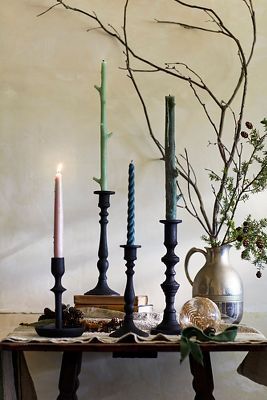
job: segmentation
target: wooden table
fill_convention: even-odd
[[[79,386],[79,381],[78,377],[81,369],[82,357],[82,352],[109,352],[113,353],[113,357],[123,357],[127,358],[140,357],[146,358],[151,357],[157,357],[157,352],[180,352],[180,345],[177,343],[126,343],[118,342],[120,343],[106,344],[93,342],[87,343],[58,344],[52,343],[32,343],[12,342],[2,341],[0,344],[0,349],[14,352],[29,351],[50,351],[63,352],[59,383],[59,395],[57,400],[79,400],[76,393]],[[201,348],[203,352],[204,362],[204,367],[197,363],[190,356],[190,367],[193,378],[192,384],[196,394],[194,400],[215,400],[213,393],[214,387],[212,369],[210,358],[210,352],[216,352],[251,351],[255,352],[260,351],[267,351],[267,343],[246,343],[228,342],[226,343],[201,343]],[[177,362],[179,362],[179,357],[177,354]]]

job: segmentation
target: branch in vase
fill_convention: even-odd
[[[228,39],[233,40],[237,48],[240,66],[240,72],[237,81],[233,83],[233,88],[227,101],[219,101],[217,95],[210,89],[201,76],[194,71],[195,70],[183,63],[165,63],[165,66],[158,65],[136,53],[133,47],[129,45],[127,33],[127,13],[129,0],[125,1],[123,17],[123,37],[111,24],[104,24],[95,12],[86,12],[80,9],[68,5],[62,0],[57,2],[67,9],[80,13],[94,20],[105,33],[117,40],[123,47],[126,58],[126,69],[141,103],[144,113],[149,133],[164,159],[164,148],[157,139],[152,128],[150,118],[144,97],[135,78],[135,72],[160,72],[168,75],[188,83],[196,98],[203,110],[209,122],[215,131],[219,153],[224,164],[220,185],[216,194],[213,186],[213,190],[215,197],[211,227],[196,180],[192,179],[193,170],[190,165],[188,156],[187,154],[185,159],[187,166],[186,170],[178,161],[177,165],[180,175],[187,183],[188,199],[192,207],[192,212],[199,220],[211,237],[217,237],[220,230],[220,224],[225,222],[227,217],[225,214],[219,222],[218,221],[222,207],[221,201],[225,195],[225,188],[233,165],[236,170],[239,162],[235,160],[236,154],[239,158],[238,145],[240,137],[245,103],[247,91],[247,68],[252,57],[256,40],[256,30],[255,15],[252,0],[242,0],[249,12],[253,30],[252,37],[252,42],[248,56],[246,59],[244,50],[239,40],[227,26],[216,11],[210,8],[196,5],[189,4],[183,1],[175,0],[177,4],[203,12],[208,15],[212,23],[216,24],[217,29],[203,28],[199,26],[184,24],[180,22],[176,24],[184,28],[202,30],[211,34],[215,33],[224,35]],[[232,113],[234,126],[233,144],[228,150],[223,142],[224,124],[226,114],[228,110]],[[200,89],[209,96],[220,110],[220,114],[218,120],[213,117],[203,100],[200,94]],[[236,113],[232,110],[231,105],[236,96],[241,90],[241,99],[238,107]],[[134,59],[143,64],[145,68],[134,69],[131,65]],[[184,66],[190,73],[186,76],[177,69],[178,65]],[[196,200],[200,208],[200,215],[197,214],[197,208],[194,204],[192,196],[193,192],[196,196]],[[239,188],[235,185],[235,195],[232,194],[233,201],[239,193]],[[158,20],[158,23],[174,23],[171,21],[162,21]],[[238,173],[236,173],[236,181],[238,181]],[[232,198],[227,195],[227,199]],[[189,208],[189,202],[186,207]],[[247,190],[251,190],[248,186]]]

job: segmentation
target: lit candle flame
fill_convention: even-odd
[[[62,169],[62,165],[63,166],[61,162],[59,165],[58,163],[57,169],[57,173],[61,173]]]

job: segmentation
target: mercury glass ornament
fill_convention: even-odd
[[[196,327],[204,331],[205,329],[210,328],[217,329],[221,321],[221,314],[217,305],[211,300],[207,298],[203,297],[194,297],[183,305],[180,312],[180,324],[182,329],[187,327],[192,326]]]

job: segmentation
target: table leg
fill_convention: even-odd
[[[210,352],[203,352],[203,357],[204,367],[193,359],[191,355],[189,356],[190,360],[190,369],[193,376],[193,381],[192,385],[196,393],[195,400],[215,400],[215,399],[212,393],[214,388],[212,369],[210,357]]]
[[[78,376],[80,372],[81,368],[82,358],[82,351],[67,351],[63,353],[59,382],[59,395],[56,400],[78,400],[76,393],[79,386],[79,381]]]

